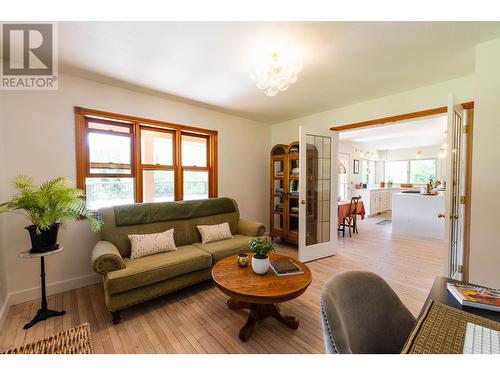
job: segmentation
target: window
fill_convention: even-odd
[[[348,179],[349,163],[349,155],[339,153],[339,157],[337,166],[338,176],[338,181],[339,185],[338,194],[342,200],[348,200],[348,189],[349,183]]]
[[[187,200],[208,198],[209,194],[209,171],[207,165],[208,153],[208,137],[200,135],[190,134],[182,134],[182,162],[184,199]]]
[[[431,178],[436,180],[437,172],[437,159],[421,159],[419,160],[410,160],[410,175],[409,182],[417,184],[424,184],[428,183]]]
[[[139,202],[159,202],[179,200],[199,199],[217,196],[217,132],[209,130],[183,126],[152,120],[143,119],[75,107],[77,151],[77,186],[85,190],[88,208],[94,210],[102,207]]]
[[[385,179],[387,182],[400,183],[408,183],[408,161],[385,161]]]
[[[413,160],[389,161],[385,162],[385,180],[395,183],[402,183],[425,184],[432,178],[435,179],[437,175],[437,159],[415,159]]]
[[[376,181],[376,163],[375,161],[363,159],[362,162],[362,170],[364,182],[368,184],[374,184]]]

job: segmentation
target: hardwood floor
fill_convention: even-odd
[[[39,299],[12,306],[0,334],[0,351],[27,343],[72,327],[84,322],[89,322],[92,330],[95,352],[100,353],[323,353],[323,343],[319,307],[319,297],[322,286],[327,279],[336,273],[348,270],[369,270],[381,275],[394,289],[402,300],[415,315],[419,312],[437,274],[442,272],[444,259],[442,242],[392,235],[390,225],[376,225],[387,216],[380,216],[359,222],[359,234],[352,237],[339,238],[337,255],[308,263],[313,275],[313,282],[305,293],[295,300],[280,305],[284,314],[297,316],[301,322],[297,331],[290,330],[273,319],[268,319],[258,322],[252,335],[247,342],[240,342],[238,332],[247,320],[247,312],[227,309],[226,303],[227,297],[209,281],[130,308],[122,313],[122,322],[116,326],[111,323],[111,315],[106,311],[101,284],[94,285],[69,291],[48,297],[49,307],[67,310],[66,315],[49,319],[28,330],[23,330],[22,326],[35,314],[39,304]],[[290,255],[296,255],[296,249],[286,245],[279,245],[277,251]]]

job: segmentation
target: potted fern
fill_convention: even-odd
[[[0,204],[0,213],[9,212],[24,215],[33,223],[26,227],[30,235],[32,246],[31,252],[43,253],[58,248],[57,237],[59,228],[65,220],[76,220],[82,218],[88,218],[92,231],[96,232],[100,230],[102,222],[88,211],[82,198],[84,194],[82,190],[76,189],[70,186],[70,181],[64,177],[60,177],[44,182],[39,187],[35,185],[32,178],[20,174],[12,181],[17,193],[8,201]]]
[[[255,254],[252,258],[252,267],[253,271],[257,274],[266,274],[269,268],[270,264],[268,254],[273,250],[275,246],[273,242],[270,238],[260,237],[258,238],[254,238],[249,241],[249,247]]]

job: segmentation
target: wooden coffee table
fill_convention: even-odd
[[[242,341],[246,341],[250,335],[257,321],[270,316],[292,329],[298,329],[299,322],[297,318],[290,316],[285,316],[281,314],[277,303],[288,301],[302,295],[312,281],[311,273],[306,265],[292,258],[277,254],[270,254],[270,260],[289,258],[304,270],[303,274],[283,276],[277,276],[270,268],[266,275],[257,275],[252,270],[251,264],[247,267],[238,267],[236,256],[231,256],[223,259],[214,266],[212,272],[213,279],[220,290],[230,297],[227,302],[229,309],[249,309],[250,313],[247,322],[240,330],[239,337]],[[248,253],[250,258],[253,253]]]

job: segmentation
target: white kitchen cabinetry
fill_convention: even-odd
[[[392,209],[392,198],[393,194],[403,191],[399,188],[380,188],[378,189],[354,189],[354,195],[359,195],[362,199],[365,207],[366,215],[372,216]]]

